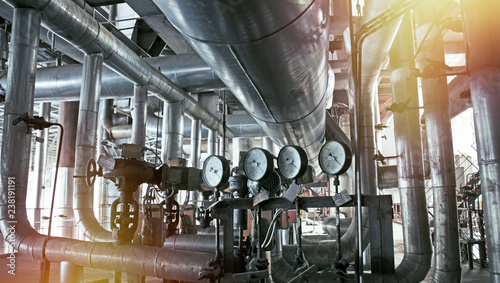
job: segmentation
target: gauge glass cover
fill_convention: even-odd
[[[335,141],[329,141],[323,145],[320,151],[319,158],[319,163],[322,170],[326,173],[330,175],[337,175],[345,173],[348,169],[351,163],[352,157],[351,152],[349,148],[346,144]]]
[[[292,179],[299,178],[306,172],[308,163],[307,156],[305,152],[301,147],[288,145],[282,148],[278,156],[278,168],[282,176],[288,179]]]
[[[220,156],[212,155],[207,158],[204,163],[202,173],[203,180],[208,187],[215,188],[226,184],[229,176],[229,166],[228,162],[224,157]]]
[[[245,157],[243,167],[246,176],[250,179],[254,181],[258,181],[268,175],[272,171],[273,167],[273,156],[266,150],[259,148],[254,148],[249,151]]]

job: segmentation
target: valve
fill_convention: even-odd
[[[96,176],[101,176],[103,175],[102,171],[102,167],[98,167],[95,160],[94,159],[90,159],[87,164],[86,173],[86,180],[87,186],[92,187],[93,187],[94,184],[96,179]]]
[[[115,240],[115,244],[120,245],[130,243],[134,237],[134,233],[138,226],[138,218],[139,206],[136,200],[130,199],[124,199],[121,195],[121,197],[112,202],[111,209],[111,220],[112,218],[111,226],[113,233],[113,239]]]

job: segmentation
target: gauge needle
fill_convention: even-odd
[[[218,171],[219,170],[215,170],[212,166],[210,169],[210,172],[213,172],[216,176],[220,177],[218,173],[217,175]]]
[[[286,159],[287,163],[287,164],[291,164],[293,167],[298,168],[294,165],[293,160],[289,159]]]

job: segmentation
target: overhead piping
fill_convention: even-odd
[[[333,93],[333,76],[329,78],[328,69],[328,30],[329,14],[327,1],[284,2],[280,1],[243,2],[229,10],[223,10],[212,2],[193,0],[185,1],[154,1],[160,9],[220,78],[275,143],[281,145],[294,144],[303,147],[314,165],[320,148],[324,141],[325,126],[325,105],[330,96],[326,88],[330,82]],[[185,15],[190,15],[190,21],[185,21]]]
[[[185,113],[193,117],[200,119],[206,127],[217,130],[222,134],[223,130],[218,118],[199,105],[196,101],[161,73],[137,55],[123,43],[117,40],[115,36],[71,0],[7,0],[15,6],[35,8],[41,12],[45,25],[56,33],[88,54],[97,53],[103,53],[104,63],[113,70],[139,85],[148,85],[148,90],[164,101],[173,102],[184,101]]]
[[[222,81],[217,77],[212,69],[196,54],[190,54],[172,55],[143,59],[154,68],[159,70],[170,80],[185,91],[192,92],[204,92],[216,90],[221,90],[226,88]],[[78,100],[81,86],[82,64],[72,64],[62,66],[42,68],[37,70],[37,74],[35,92],[35,101],[74,101]],[[103,67],[102,89],[101,98],[110,98],[133,97],[134,83],[128,80],[111,69]],[[0,75],[0,85],[5,89],[6,79]]]

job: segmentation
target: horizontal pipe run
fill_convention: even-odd
[[[223,133],[222,124],[219,119],[205,109],[194,99],[155,68],[142,59],[91,16],[81,9],[77,4],[70,0],[9,0],[14,6],[31,7],[40,11],[47,27],[88,54],[97,53],[102,53],[105,64],[112,69],[138,85],[147,85],[149,90],[162,100],[168,102],[184,101],[185,113],[201,120],[206,127],[218,130],[219,134]]]

